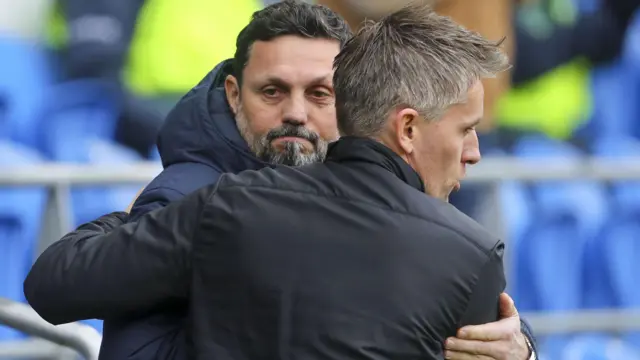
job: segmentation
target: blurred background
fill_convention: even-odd
[[[509,290],[523,316],[530,320],[539,337],[542,359],[561,360],[640,359],[640,260],[640,176],[640,14],[636,0],[436,0],[436,10],[496,41],[503,37],[514,66],[510,73],[486,82],[486,116],[480,130],[483,162],[472,169],[470,178],[452,200],[458,208],[482,222],[508,243]],[[75,226],[109,212],[125,209],[138,190],[161,171],[154,138],[168,110],[218,62],[234,55],[235,38],[253,12],[274,1],[244,0],[0,0],[3,9],[0,13],[0,297],[23,302],[22,281],[39,251]],[[29,341],[27,335],[0,325],[0,358],[62,358],[57,348]],[[343,15],[355,29],[364,17],[377,17],[398,1],[319,0]],[[88,323],[100,331],[101,323],[95,320]]]

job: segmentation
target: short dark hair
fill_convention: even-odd
[[[352,34],[350,29],[346,22],[336,13],[324,6],[309,4],[301,1],[291,0],[285,0],[267,7],[254,13],[248,25],[239,33],[236,43],[236,50],[233,63],[234,74],[240,84],[242,80],[242,73],[249,59],[251,47],[255,41],[269,41],[281,36],[292,35],[308,38],[314,38],[333,39],[339,42],[341,49]]]
[[[430,6],[412,4],[383,18],[378,22],[367,22],[344,47],[333,63],[335,69],[333,81],[336,97],[336,107],[339,129],[342,135],[364,136],[369,137],[375,136],[383,129],[390,111],[399,106],[413,107],[427,120],[437,120],[448,107],[465,101],[468,90],[479,79],[493,76],[509,68],[507,55],[500,49],[501,41],[496,42],[490,41],[443,16],[436,14]]]

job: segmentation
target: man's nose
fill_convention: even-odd
[[[292,123],[297,125],[301,125],[306,124],[308,120],[308,116],[307,107],[306,101],[303,95],[300,96],[293,94],[288,100],[284,102],[282,112],[283,110],[282,118],[284,122]]]
[[[471,134],[469,134],[465,140],[465,145],[463,151],[462,158],[462,162],[468,164],[472,165],[478,163],[481,159],[481,155],[479,147],[479,142],[478,137],[475,131]]]

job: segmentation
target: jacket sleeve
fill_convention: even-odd
[[[188,194],[206,186],[216,183],[221,174],[221,172],[203,164],[189,163],[177,163],[168,166],[150,183],[140,195],[136,201],[130,213],[129,221],[135,221],[145,214],[168,205],[168,204],[181,199]]]
[[[500,312],[499,305],[499,296],[505,290],[506,282],[503,266],[504,243],[499,242],[494,248],[489,257],[480,274],[467,308],[461,320],[460,327],[468,325],[477,325],[498,321]]]
[[[48,248],[37,260],[26,278],[24,285],[25,296],[32,307],[46,320],[53,324],[58,324],[94,318],[102,319],[119,317],[153,310],[157,307],[172,301],[182,301],[186,299],[189,287],[191,241],[199,227],[200,217],[208,200],[215,191],[215,184],[188,195],[185,199],[143,216],[139,221],[112,228],[116,214],[108,215],[88,224],[83,225]]]
[[[144,190],[136,200],[130,212],[129,221],[132,222],[136,221],[144,215],[148,213],[164,207],[173,202],[182,199],[185,195],[174,189],[162,187],[157,187],[153,188],[149,188]]]

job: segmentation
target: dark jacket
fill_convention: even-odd
[[[129,217],[130,222],[151,211],[165,206],[206,185],[214,184],[223,172],[235,173],[249,169],[258,169],[267,165],[254,156],[237,130],[234,118],[229,109],[222,86],[230,68],[230,61],[225,61],[217,66],[193,89],[181,100],[169,114],[158,137],[158,147],[165,170],[149,184],[136,201]],[[158,309],[158,313],[132,314],[126,317],[110,318],[104,321],[104,335],[100,358],[106,360],[136,359],[140,360],[173,359],[187,359],[184,353],[183,323],[185,318],[186,304],[177,303]],[[41,275],[34,269],[31,274],[30,281],[25,283],[25,293],[32,306],[49,322],[56,324],[80,320],[69,312],[69,298],[74,295],[58,292],[53,283],[51,288],[28,286],[38,282]],[[89,229],[92,233],[97,228],[90,225],[78,229],[78,235]],[[67,261],[74,261],[71,249],[68,257],[60,252]],[[87,318],[95,318],[98,316],[86,314]],[[110,219],[112,223],[118,219]]]
[[[238,131],[233,115],[230,111],[223,88],[225,78],[231,71],[231,61],[225,61],[214,68],[198,85],[185,95],[169,114],[158,136],[158,148],[165,170],[151,182],[137,199],[131,211],[130,222],[149,212],[167,205],[204,186],[214,184],[223,173],[235,173],[249,169],[259,169],[267,165],[255,157]],[[187,359],[184,344],[184,325],[186,304],[177,303],[161,308],[156,314],[105,319],[103,344],[100,355],[100,360],[119,360],[124,358],[140,360],[171,359]]]
[[[33,267],[32,274],[46,269],[62,294],[73,292],[67,302],[75,318],[95,317],[114,318],[190,298],[189,330],[194,359],[443,359],[443,341],[461,326],[495,321],[498,316],[498,296],[506,287],[502,265],[503,244],[449,204],[425,195],[423,183],[412,168],[386,147],[372,140],[346,137],[331,145],[326,163],[297,168],[282,167],[222,176],[218,184],[202,189],[171,205],[106,233],[72,233],[46,251]],[[47,259],[58,258],[57,250],[75,260],[53,268]],[[26,287],[33,285],[30,273]]]

